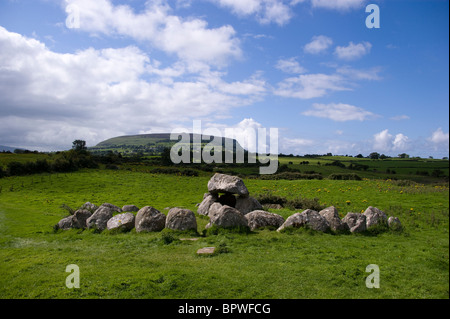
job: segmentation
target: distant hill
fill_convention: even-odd
[[[4,152],[2,151],[9,152],[7,151],[14,152],[15,149],[25,150],[20,148],[15,147],[11,147],[2,145],[0,145],[0,152]]]
[[[111,151],[116,151],[124,154],[141,152],[147,154],[152,154],[156,155],[161,153],[165,148],[170,147],[179,142],[170,139],[170,133],[160,133],[156,134],[147,134],[124,136],[116,137],[100,142],[95,146],[88,149],[94,153],[101,153]],[[202,135],[201,138],[201,142],[203,146],[209,143],[214,139],[221,139],[224,148],[226,144],[233,145],[233,152],[237,148],[241,148],[241,146],[237,141],[233,139]],[[195,139],[199,139],[200,135],[198,134],[190,134],[191,142]]]

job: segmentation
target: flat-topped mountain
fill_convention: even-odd
[[[154,134],[149,134],[133,135],[116,137],[100,142],[96,146],[88,148],[92,153],[114,151],[125,153],[135,153],[139,152],[151,154],[159,154],[166,148],[171,147],[182,139],[179,136],[179,140],[170,140],[170,133],[156,133]],[[189,134],[191,142],[201,140],[202,147],[211,142],[213,139],[222,141],[222,145],[225,149],[225,145],[233,145],[233,150],[241,147],[239,143],[236,140],[227,138],[196,134]]]

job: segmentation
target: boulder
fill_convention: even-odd
[[[123,211],[121,212],[138,212],[139,210],[139,208],[137,206],[133,205],[124,205],[121,210]]]
[[[60,220],[56,226],[59,229],[64,230],[68,230],[73,228],[73,215],[66,217]]]
[[[80,209],[76,211],[75,212],[73,216],[73,227],[79,229],[83,229],[87,228],[87,219],[92,216],[92,212],[90,210],[86,209]]]
[[[112,212],[116,212],[121,213],[122,211],[123,210],[115,205],[108,203],[104,203],[99,207],[105,207],[109,208]]]
[[[189,230],[197,230],[197,223],[195,215],[191,210],[178,208],[172,208],[168,213],[166,220],[166,228],[174,230],[178,230],[182,231]]]
[[[365,210],[366,211],[362,214],[366,216],[366,227],[367,229],[373,226],[378,225],[386,225],[387,223],[387,217],[385,213],[379,209],[375,207],[370,206]]]
[[[86,202],[86,203],[82,205],[80,209],[85,210],[87,210],[91,212],[91,213],[96,212],[94,211],[98,209],[98,206],[90,202]]]
[[[223,206],[223,205],[218,202],[213,203],[210,207],[208,212],[208,216],[210,216],[210,217],[216,214]]]
[[[226,193],[236,194],[244,197],[249,195],[248,189],[246,187],[243,181],[239,177],[216,173],[210,180],[208,183],[208,190],[211,194]]]
[[[200,204],[197,210],[197,212],[199,215],[203,215],[207,216],[209,213],[210,206],[214,203],[217,202],[218,198],[216,195],[211,195],[213,194],[206,193],[204,196],[203,200]]]
[[[102,205],[86,220],[86,224],[87,228],[95,228],[99,230],[103,230],[107,228],[107,221],[113,217],[113,210],[107,206]]]
[[[259,210],[263,210],[262,206],[255,198],[251,197],[241,197],[241,196],[237,198],[235,208],[245,215],[253,211]]]
[[[297,213],[287,218],[285,222],[276,231],[282,231],[288,228],[299,228],[304,227],[319,231],[325,232],[329,230],[330,226],[327,220],[323,217],[316,211],[308,209],[301,213]]]
[[[393,229],[394,230],[398,230],[402,229],[402,225],[399,219],[399,218],[391,216],[388,220],[388,224],[389,228]]]
[[[366,224],[366,216],[363,214],[359,213],[355,213],[349,212],[342,220],[343,223],[347,224],[350,231],[350,232],[355,233],[363,232],[367,229]]]
[[[137,214],[135,220],[135,224],[136,232],[155,232],[160,231],[164,229],[166,220],[166,216],[160,212],[156,209],[150,206],[147,206],[140,209]]]
[[[119,214],[115,216],[108,220],[107,225],[107,229],[110,230],[115,229],[119,229],[125,231],[129,231],[133,229],[135,225],[135,215],[132,213],[129,212],[125,213]]]
[[[284,218],[280,215],[268,212],[261,210],[255,210],[245,215],[246,220],[247,218],[248,225],[252,231],[259,228],[268,227],[273,227],[277,230],[284,222]]]
[[[226,205],[219,208],[214,210],[215,211],[210,211],[210,222],[206,226],[207,229],[214,225],[224,228],[241,227],[248,227],[248,223],[244,215],[234,208]],[[221,205],[217,203],[213,205]]]
[[[342,222],[342,221],[339,216],[339,214],[337,210],[334,206],[331,206],[320,211],[319,214],[327,220],[329,224],[331,229],[334,231],[348,231],[349,229],[347,224]]]

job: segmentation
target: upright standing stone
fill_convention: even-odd
[[[362,214],[366,216],[366,227],[367,229],[373,226],[378,225],[386,225],[388,220],[386,214],[382,211],[379,209],[375,207],[370,206],[365,210],[366,211]]]
[[[347,224],[342,222],[342,221],[339,216],[339,214],[337,210],[334,206],[331,206],[320,211],[319,214],[325,218],[328,222],[330,226],[330,228],[334,231],[348,231],[349,229]]]

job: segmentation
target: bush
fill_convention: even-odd
[[[312,199],[299,197],[294,199],[287,199],[283,197],[274,194],[270,191],[260,194],[255,195],[255,197],[261,205],[270,204],[278,204],[293,210],[298,209],[304,209],[302,210],[311,209],[319,211],[325,208],[325,206],[320,205],[318,197]]]
[[[7,169],[9,177],[10,176],[17,176],[24,175],[28,172],[27,171],[25,167],[24,164],[23,164],[19,162],[11,162],[7,164]]]
[[[356,174],[352,173],[344,174],[346,173],[333,173],[335,174],[331,174],[328,178],[331,180],[362,180],[360,176]]]
[[[7,172],[1,167],[0,168],[0,178],[6,177],[7,176]]]
[[[299,197],[297,198],[292,200],[288,200],[286,207],[293,209],[303,209],[301,210],[311,209],[316,211],[320,211],[325,208],[327,208],[323,205],[320,205],[319,200],[318,198],[311,199]]]
[[[270,192],[266,192],[266,193],[256,195],[255,198],[261,205],[270,204],[278,204],[284,207],[287,202],[287,199],[278,195],[274,195],[274,194]]]
[[[344,168],[346,167],[345,164],[344,164],[338,160],[336,160],[331,163],[326,163],[325,166],[334,166]]]

